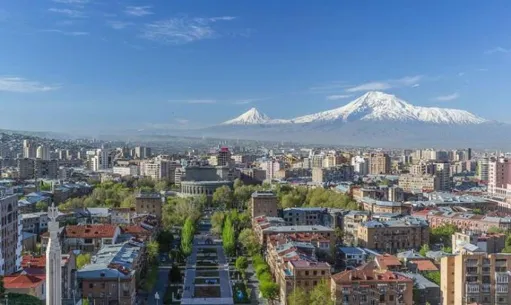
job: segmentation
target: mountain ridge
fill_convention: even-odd
[[[391,94],[377,91],[370,91],[347,104],[343,106],[329,110],[302,116],[291,119],[271,119],[254,108],[234,119],[225,122],[220,125],[244,125],[287,124],[304,124],[319,123],[340,122],[347,123],[357,121],[371,121],[418,122],[436,124],[456,124],[460,125],[473,124],[480,124],[489,122],[490,121],[464,110],[447,108],[415,106]]]

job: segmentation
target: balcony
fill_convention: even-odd
[[[499,285],[499,284],[495,286],[495,290],[496,294],[507,294],[509,290],[508,287],[508,285]]]
[[[483,284],[481,288],[482,288],[481,291],[483,293],[487,293],[491,292],[491,284]]]
[[[478,265],[478,260],[474,259],[468,259],[466,262],[466,266],[469,267],[477,267]]]
[[[507,284],[509,281],[509,276],[507,272],[495,272],[495,280],[497,284]]]
[[[480,289],[479,284],[466,284],[466,293],[471,294],[475,293],[479,293],[480,291]]]

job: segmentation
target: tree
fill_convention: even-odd
[[[435,244],[440,243],[447,247],[451,247],[452,240],[452,236],[454,233],[459,231],[459,230],[455,225],[449,224],[445,224],[431,229],[430,236],[430,242],[431,244]]]
[[[487,231],[487,232],[492,234],[499,233],[505,233],[507,232],[503,229],[496,226],[494,226],[490,227]]]
[[[424,244],[419,251],[419,254],[424,257],[426,257],[427,252],[431,251],[430,250],[430,248],[428,244]]]
[[[185,222],[182,229],[181,236],[181,245],[182,251],[183,253],[186,257],[190,255],[192,251],[193,240],[195,229],[194,225],[194,221],[189,217],[188,217]]]
[[[480,208],[476,208],[472,210],[473,213],[477,215],[481,215],[483,214],[481,209]]]
[[[429,280],[438,285],[440,285],[441,277],[440,271],[430,271],[428,272],[424,272],[423,275],[425,277]]]
[[[182,280],[181,272],[177,264],[173,264],[172,267],[172,268],[169,273],[169,278],[171,282],[175,283],[177,282],[181,282]]]
[[[146,245],[147,254],[149,262],[153,264],[157,263],[158,262],[159,250],[159,245],[157,241],[153,240],[154,241],[149,241]]]
[[[173,234],[169,231],[160,231],[157,239],[159,246],[159,250],[162,252],[166,253],[170,251],[171,249],[171,245],[174,238]]]
[[[135,207],[136,203],[136,200],[134,195],[130,195],[123,199],[124,200],[120,203],[120,207],[125,208],[130,208]]]
[[[245,272],[248,267],[248,261],[246,257],[242,256],[241,256],[236,259],[235,268],[241,273],[244,278],[245,276]]]
[[[292,305],[309,305],[309,296],[307,292],[303,289],[299,287],[296,287],[287,298],[288,302],[287,304]]]
[[[283,196],[282,195],[281,203],[281,207],[284,208],[298,207],[302,206],[304,198],[298,194],[294,193],[290,193]]]
[[[234,180],[234,182],[233,187],[235,191],[238,188],[243,186],[244,185],[242,180],[238,178]]]
[[[262,295],[265,299],[267,299],[269,304],[274,304],[275,301],[278,300],[279,294],[279,289],[280,291],[279,285],[274,282],[269,282],[265,281],[260,283],[260,291]]]
[[[241,231],[238,237],[238,240],[250,256],[253,256],[259,253],[260,253],[261,247],[257,238],[253,230],[246,228]]]
[[[48,203],[44,201],[40,201],[36,203],[36,209],[39,211],[47,211],[48,209]]]
[[[223,245],[225,252],[228,256],[235,256],[236,244],[234,227],[233,225],[230,216],[227,216],[223,226],[222,239]]]
[[[226,186],[222,186],[222,187],[216,189],[214,193],[213,194],[213,204],[217,207],[230,209],[232,207],[234,199],[233,197],[233,193],[230,187]]]
[[[193,222],[197,221],[200,217],[201,211],[197,205],[189,198],[171,198],[168,202],[163,208],[162,219],[163,226],[165,229],[170,231],[174,226],[182,226],[187,218],[191,218]]]
[[[159,180],[161,181],[156,182],[154,186],[154,190],[157,192],[166,191],[169,189],[169,185],[168,181],[164,180]]]
[[[344,237],[344,233],[341,228],[337,227],[336,227],[334,231],[334,235],[336,236],[337,242],[342,242],[342,241]]]
[[[331,291],[330,287],[326,281],[324,280],[323,280],[311,290],[310,295],[310,305],[334,305],[334,303],[331,296]]]
[[[86,265],[90,263],[91,261],[91,256],[89,253],[85,253],[83,254],[79,254],[76,258],[76,262],[77,268],[78,270],[82,268]]]
[[[220,234],[222,231],[225,218],[225,213],[220,211],[217,211],[213,213],[211,217],[211,223],[212,227],[211,231],[215,234]]]

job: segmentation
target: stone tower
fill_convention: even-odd
[[[49,221],[48,223],[49,239],[46,252],[46,305],[61,305],[62,301],[61,286],[62,285],[61,266],[62,261],[61,254],[61,248],[58,234],[59,232],[59,224],[57,220],[58,210],[53,204],[48,210],[48,215]]]

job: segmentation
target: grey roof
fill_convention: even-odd
[[[252,197],[274,197],[276,196],[275,193],[274,193],[270,191],[257,191],[253,193],[252,192]]]
[[[135,259],[140,255],[141,247],[135,245],[129,242],[126,242],[122,244],[106,245],[101,248],[95,256],[91,259],[91,263],[78,270],[77,275],[79,279],[108,278],[129,278],[133,276],[135,272],[132,265]],[[122,267],[125,272],[123,272],[116,268],[112,268],[111,264],[116,264]]]
[[[401,259],[416,259],[425,258],[416,251],[414,250],[409,250],[407,251],[401,252],[397,254],[397,257]]]
[[[413,279],[415,284],[419,289],[434,288],[438,288],[440,287],[436,284],[432,282],[420,274],[416,273],[407,273],[395,272],[406,277]]]
[[[299,225],[301,226],[274,226],[266,228],[261,231],[265,232],[286,233],[305,232],[333,232],[335,231],[331,228],[327,227],[318,225],[309,226],[303,225]]]

